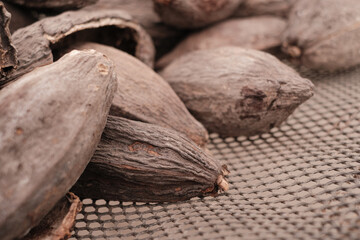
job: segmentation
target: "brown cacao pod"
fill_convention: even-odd
[[[160,16],[164,23],[179,28],[189,29],[203,27],[215,22],[222,20],[228,17],[233,14],[237,7],[238,7],[242,0],[153,0],[155,5],[155,10]]]
[[[91,161],[77,183],[71,190],[81,197],[99,198],[109,200],[151,202],[171,202],[189,199],[196,196],[214,195],[220,190],[228,190],[228,184],[224,178],[228,172],[224,166],[207,154],[189,139],[175,131],[152,124],[144,123],[113,116],[109,116],[102,138]]]
[[[341,1],[335,0],[304,0],[296,2],[290,14],[288,27],[284,34],[283,50],[295,59],[299,59],[302,64],[310,68],[319,70],[336,71],[352,67],[360,64],[360,50],[360,1],[356,0],[345,0]]]
[[[79,177],[90,160],[99,141],[106,122],[107,117],[116,87],[116,76],[113,70],[112,62],[99,53],[92,50],[87,52],[74,51],[66,55],[57,62],[37,69],[25,75],[15,82],[9,85],[0,92],[0,200],[0,239],[5,240],[24,235],[28,230],[37,225],[40,221],[68,191]]]
[[[266,50],[281,45],[283,31],[286,29],[286,22],[280,18],[269,16],[263,16],[261,17],[257,17],[241,19],[233,19],[227,20],[207,28],[197,33],[193,33],[177,45],[172,51],[161,58],[156,64],[156,68],[163,68],[175,59],[187,53],[195,50],[210,49],[225,46],[237,46],[245,48],[250,48],[260,50]]]
[[[189,110],[209,131],[218,133],[223,136],[236,136],[243,135],[248,136],[267,132],[272,128],[278,126],[303,102],[313,95],[313,85],[310,81],[299,76],[294,70],[287,66],[271,55],[260,51],[235,47],[224,47],[215,49],[195,51],[176,59],[160,73],[170,84],[174,90],[183,101]]]
[[[15,79],[39,66],[49,64],[61,56],[62,50],[79,41],[93,41],[114,46],[129,52],[133,54],[146,64],[153,67],[154,49],[150,36],[137,24],[131,21],[131,17],[125,12],[117,10],[100,10],[96,11],[80,10],[77,11],[69,11],[53,17],[47,17],[24,28],[17,30],[12,37],[13,43],[18,52],[19,65],[16,71],[11,75],[5,78],[0,78],[0,85],[4,84]]]
[[[188,111],[177,95],[165,80],[150,68],[137,59],[126,53],[112,47],[107,46],[94,43],[82,43],[84,44],[73,46],[77,49],[94,49],[104,54],[114,62],[117,75],[118,86],[122,86],[117,89],[115,94],[110,113],[112,115],[120,116],[135,120],[151,123],[174,129],[186,135],[200,146],[204,146],[207,142],[208,138],[208,134],[206,130]]]
[[[75,224],[76,216],[81,210],[82,204],[79,198],[73,193],[69,192],[66,196],[62,198],[46,216],[41,220],[40,224],[31,230],[22,240],[64,240],[68,239],[71,235],[71,230]]]

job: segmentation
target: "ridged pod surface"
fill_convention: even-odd
[[[98,198],[110,200],[146,202],[171,202],[189,199],[198,196],[214,195],[220,190],[226,191],[229,187],[224,177],[228,173],[225,166],[221,166],[220,163],[207,154],[194,143],[183,135],[173,130],[151,124],[134,121],[119,117],[109,116],[102,138],[92,159],[81,177],[72,190],[76,194],[81,197]]]
[[[215,49],[195,51],[176,59],[160,73],[170,84],[174,90],[183,101],[191,113],[211,132],[216,132],[223,136],[231,136],[236,137],[240,135],[248,136],[267,132],[272,128],[278,126],[302,103],[313,95],[313,85],[310,81],[299,76],[297,72],[287,66],[271,55],[260,51],[235,47],[224,47]]]
[[[79,177],[90,160],[101,137],[116,87],[116,76],[113,70],[112,62],[99,53],[92,51],[73,51],[65,56],[55,63],[37,69],[25,75],[0,91],[0,203],[0,239],[6,240],[21,236],[33,227],[37,225],[40,221],[69,190]]]

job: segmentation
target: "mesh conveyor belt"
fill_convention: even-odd
[[[302,75],[312,80],[316,86],[315,96],[298,108],[280,128],[273,129],[271,133],[247,138],[243,137],[223,139],[212,133],[209,148],[216,158],[227,164],[231,173],[229,177],[230,191],[217,197],[196,198],[182,203],[159,204],[122,203],[111,201],[84,199],[83,209],[78,218],[72,239],[240,239],[313,239],[360,239],[360,68],[336,74],[317,73],[301,70]]]

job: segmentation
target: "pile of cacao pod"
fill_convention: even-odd
[[[65,239],[69,237],[76,215],[81,209],[80,198],[149,202],[174,202],[202,196],[216,196],[230,187],[226,179],[229,174],[227,167],[207,151],[208,132],[214,132],[223,137],[250,136],[265,133],[278,126],[301,104],[313,95],[314,87],[310,80],[304,78],[277,58],[281,58],[314,70],[336,71],[360,65],[360,1],[356,0],[84,0],[9,0],[0,4],[1,12],[0,71],[0,239]]]

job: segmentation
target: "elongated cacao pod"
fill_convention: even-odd
[[[106,58],[101,54],[92,50],[87,52],[75,51],[68,54],[53,64],[36,69],[5,88],[0,93],[0,213],[0,239],[6,240],[21,236],[38,223],[68,191],[82,173],[93,154],[104,127],[116,87],[116,78],[111,61]]]
[[[174,90],[183,101],[189,110],[209,131],[218,133],[223,136],[235,136],[243,135],[248,136],[267,132],[272,128],[278,126],[302,103],[313,95],[313,85],[310,81],[299,76],[294,70],[287,66],[271,55],[260,51],[235,47],[224,47],[215,49],[194,51],[173,61],[161,74],[170,84]]]
[[[321,70],[334,71],[346,69],[360,64],[360,1],[356,0],[304,0],[297,1],[292,10],[289,17],[289,23],[284,35],[283,50],[293,58],[300,60],[300,63],[312,69]]]
[[[173,130],[150,124],[129,120],[119,117],[109,116],[102,138],[90,163],[72,190],[81,197],[100,198],[110,200],[152,202],[171,202],[189,199],[196,196],[203,196],[215,194],[220,190],[228,190],[228,184],[224,178],[226,171],[219,162],[208,155],[189,139]]]
[[[120,116],[135,120],[151,123],[174,129],[186,135],[200,146],[204,146],[207,142],[208,136],[206,129],[189,113],[185,106],[173,90],[165,80],[155,72],[140,61],[126,53],[112,47],[107,46],[94,43],[84,43],[73,47],[77,49],[94,49],[104,54],[114,62],[117,75],[118,86],[122,86],[117,89],[112,105],[110,113],[112,115]]]
[[[276,47],[281,45],[283,31],[286,29],[286,21],[278,17],[266,16],[258,17],[239,19],[230,19],[209,27],[199,32],[190,35],[176,46],[171,52],[163,56],[156,64],[156,68],[163,68],[175,59],[191,51],[209,49],[226,46],[237,46],[245,48],[250,48],[260,50],[265,50]]]
[[[76,216],[80,211],[82,207],[82,204],[79,198],[73,193],[69,192],[66,196],[62,198],[46,216],[41,220],[40,224],[31,230],[29,234],[27,234],[22,240],[63,240],[68,239],[71,235],[71,230],[75,224]]]
[[[52,63],[56,59],[61,56],[62,49],[66,48],[79,41],[93,41],[111,45],[126,50],[133,54],[149,66],[153,66],[154,48],[150,36],[137,24],[131,21],[131,17],[125,12],[117,10],[102,10],[94,11],[79,10],[77,11],[69,11],[53,17],[48,17],[15,32],[12,39],[15,47],[18,51],[18,55],[19,65],[16,71],[11,75],[0,79],[0,86],[21,76],[37,67]]]

